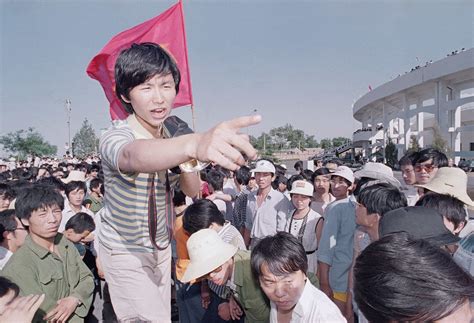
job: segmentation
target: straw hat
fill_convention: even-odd
[[[86,173],[80,171],[74,170],[73,170],[68,174],[67,178],[60,179],[66,184],[73,181],[78,181],[85,182],[86,178]]]
[[[467,193],[467,185],[468,179],[467,175],[463,170],[459,168],[449,167],[441,167],[437,172],[433,178],[429,183],[421,185],[415,185],[415,186],[427,189],[433,192],[440,194],[447,194],[451,195],[465,204],[469,206],[474,207],[474,203]]]
[[[220,238],[215,230],[211,229],[203,229],[191,235],[187,242],[187,247],[190,261],[184,274],[181,280],[182,282],[186,283],[208,274],[223,264],[228,260],[234,256],[238,249],[236,246],[226,243]]]

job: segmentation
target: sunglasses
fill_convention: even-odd
[[[434,170],[437,166],[433,164],[416,164],[414,168],[416,172],[422,172],[420,171],[425,170],[426,172],[430,172]]]

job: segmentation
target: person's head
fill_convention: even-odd
[[[89,168],[88,173],[89,177],[96,178],[97,178],[100,170],[100,167],[97,165],[93,165]]]
[[[281,175],[276,178],[277,187],[276,189],[281,192],[283,193],[284,192],[287,190],[287,178]]]
[[[0,316],[2,315],[4,311],[6,306],[10,304],[19,294],[19,287],[14,283],[5,277],[1,276],[0,277]]]
[[[272,162],[268,160],[262,159],[261,159],[256,162],[256,167],[252,170],[255,174],[256,183],[257,183],[259,190],[263,190],[267,189],[271,186],[272,182],[275,178],[275,173],[276,171],[274,166]]]
[[[101,195],[101,186],[103,185],[103,181],[102,180],[98,178],[91,179],[89,187],[91,192],[93,192],[99,195]]]
[[[416,206],[421,206],[437,210],[438,212],[442,214],[445,226],[453,233],[457,235],[463,229],[467,222],[467,211],[463,202],[451,195],[445,194],[440,194],[431,192],[423,195],[419,201],[417,201]]]
[[[53,176],[49,176],[51,177],[46,177],[41,179],[36,182],[36,184],[50,186],[58,192],[61,193],[63,193],[65,189],[65,184],[59,179]]]
[[[328,168],[322,167],[315,170],[311,178],[311,182],[313,183],[315,190],[315,192],[317,196],[321,196],[325,194],[328,194],[330,190],[330,185],[331,173]]]
[[[378,226],[380,218],[384,216],[387,212],[403,207],[407,207],[407,200],[405,196],[398,188],[386,183],[378,183],[363,189],[357,197],[356,212],[356,223],[361,226],[369,228],[373,228],[378,231]]]
[[[293,182],[291,192],[290,190],[290,195],[292,203],[296,210],[302,211],[308,209],[311,203],[312,195],[313,197],[314,188],[312,184],[305,180],[300,180]]]
[[[70,204],[76,208],[80,208],[81,207],[85,197],[85,193],[87,192],[87,188],[85,182],[79,181],[71,181],[65,185],[65,193],[68,200]]]
[[[237,185],[241,185],[248,186],[251,176],[250,168],[246,166],[242,166],[237,170],[235,171],[234,180],[235,183],[237,187]]]
[[[222,191],[223,189],[224,181],[224,177],[223,173],[217,170],[211,169],[207,174],[207,182],[208,182],[211,193],[215,192],[216,191]]]
[[[296,162],[295,161],[294,168],[296,171],[297,172],[299,173],[303,171],[303,161],[300,161],[300,160]]]
[[[352,188],[354,181],[354,175],[351,169],[346,166],[339,166],[331,176],[331,191],[333,196],[338,200],[346,198],[350,192]]]
[[[446,248],[457,243],[460,239],[456,236],[445,226],[443,217],[437,210],[419,206],[413,206],[409,207],[403,207],[388,212],[380,219],[379,228],[379,233],[381,237],[395,233],[405,232],[415,239],[424,239],[441,248]]]
[[[416,181],[419,184],[425,184],[431,181],[431,180],[435,175],[439,168],[448,167],[448,161],[447,156],[443,153],[435,149],[431,148],[427,148],[420,151],[416,154],[413,162],[414,166]]]
[[[353,192],[353,195],[357,197],[360,191],[365,188],[378,183],[388,183],[398,188],[401,187],[400,183],[394,176],[393,172],[391,168],[381,163],[368,162],[359,170],[354,173],[354,175],[357,180],[356,187]]]
[[[2,211],[8,209],[11,202],[15,198],[15,194],[8,184],[2,183],[0,183],[0,211]]]
[[[152,128],[158,128],[169,115],[173,105],[175,97],[179,91],[180,79],[180,72],[176,63],[169,53],[157,44],[153,43],[142,43],[140,44],[133,44],[128,48],[122,51],[118,57],[115,66],[116,93],[128,113],[134,113],[138,119],[143,121]]]
[[[28,232],[16,216],[15,210],[5,210],[0,212],[0,244],[12,252],[15,252],[18,248],[22,246],[26,237]]]
[[[251,269],[254,276],[259,282],[263,291],[270,300],[276,304],[278,310],[291,310],[298,302],[304,289],[308,264],[305,250],[297,238],[286,232],[279,232],[275,235],[266,237],[259,241],[252,251],[251,256]]]
[[[292,175],[287,181],[287,190],[290,191],[292,190],[292,186],[295,181],[302,180],[306,180],[304,176],[300,174],[294,174],[296,175]]]
[[[78,212],[66,222],[64,234],[69,241],[76,243],[83,241],[89,234],[95,230],[95,224],[93,219],[89,214],[82,212]]]
[[[225,221],[223,214],[219,210],[217,206],[211,201],[207,199],[201,199],[192,204],[185,210],[183,218],[183,227],[190,235],[202,229],[207,228],[217,229],[223,226]]]
[[[356,260],[354,270],[354,294],[355,300],[365,317],[372,322],[405,322],[409,321],[426,322],[470,322],[472,318],[469,302],[474,296],[474,283],[473,278],[458,266],[449,254],[423,240],[413,240],[406,234],[394,234],[382,238],[367,247]]]
[[[251,171],[250,176],[249,182],[247,186],[249,190],[254,190],[258,188],[258,187],[254,173],[253,174]]]
[[[180,190],[174,190],[173,199],[173,203],[174,207],[178,207],[186,205],[186,195]]]
[[[212,229],[202,229],[191,235],[187,242],[187,247],[190,261],[182,278],[181,281],[185,283],[200,278],[206,278],[218,285],[225,285],[230,278],[232,274],[234,266],[234,262],[233,258],[239,249],[236,246],[226,243],[221,239],[216,231]]]
[[[28,227],[29,233],[33,240],[38,239],[44,240],[47,239],[54,239],[58,231],[62,216],[62,211],[64,207],[64,200],[60,193],[56,192],[53,188],[41,185],[35,185],[21,191],[17,197],[15,209],[17,216],[24,225]]]
[[[413,164],[415,159],[416,153],[407,153],[399,160],[399,164],[402,175],[404,182],[408,185],[412,185],[416,183],[416,178]]]

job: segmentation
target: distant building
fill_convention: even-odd
[[[385,147],[390,138],[397,146],[399,158],[403,155],[410,146],[412,135],[421,147],[429,147],[433,142],[434,134],[437,130],[453,154],[456,163],[462,158],[474,158],[474,49],[469,49],[414,69],[410,72],[380,86],[367,93],[354,103],[353,110],[353,117],[362,123],[362,128],[353,133],[353,146],[363,148],[363,156],[368,158],[376,152],[379,147]]]

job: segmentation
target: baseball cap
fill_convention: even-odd
[[[256,162],[256,167],[252,170],[254,174],[259,172],[261,173],[268,172],[275,174],[276,171],[274,165],[270,161],[266,160],[260,160]]]

